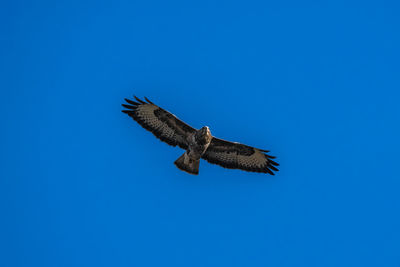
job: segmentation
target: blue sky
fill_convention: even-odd
[[[287,1],[271,4],[264,1],[5,1],[0,8],[1,54],[0,69],[1,115],[0,184],[0,266],[336,266],[400,266],[400,173],[398,165],[400,147],[399,6],[395,1],[336,2],[323,4],[310,1],[299,3]],[[208,125],[215,136],[270,150],[281,165],[276,177],[225,169],[201,161],[199,176],[192,176],[178,170],[172,163],[184,152],[160,142],[120,111],[123,98],[134,95],[147,97],[196,128]]]

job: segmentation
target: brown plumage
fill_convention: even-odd
[[[274,176],[274,172],[279,170],[275,167],[280,165],[272,160],[274,157],[267,154],[269,151],[256,148],[242,144],[223,140],[212,136],[207,125],[198,130],[185,123],[169,112],[159,107],[145,97],[145,102],[135,96],[136,101],[125,99],[127,103],[121,105],[127,109],[122,111],[130,116],[143,127],[153,133],[156,137],[170,145],[179,147],[187,151],[175,161],[175,165],[182,170],[192,174],[198,174],[199,170],[199,161],[202,158],[211,163],[219,165],[226,168],[235,169],[239,169],[252,172],[268,173]]]

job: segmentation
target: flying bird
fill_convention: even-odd
[[[172,146],[178,146],[186,151],[174,163],[178,168],[191,174],[197,175],[199,172],[199,167],[200,159],[204,159],[209,162],[226,168],[235,169],[239,169],[251,172],[269,173],[274,176],[274,172],[279,170],[275,167],[280,165],[273,160],[275,157],[268,155],[268,150],[259,149],[235,142],[226,141],[212,136],[209,127],[205,126],[198,130],[190,126],[176,117],[176,116],[156,105],[145,97],[145,102],[134,95],[135,100],[125,99],[127,103],[121,105],[127,109],[122,111],[130,116],[144,128],[153,133],[156,137]]]

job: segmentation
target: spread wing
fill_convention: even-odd
[[[241,169],[246,171],[255,172],[267,173],[274,175],[273,171],[279,171],[275,166],[279,166],[280,165],[272,160],[275,157],[265,154],[270,151],[259,149],[238,143],[226,141],[218,138],[213,137],[213,138],[208,148],[202,157],[204,159],[211,163],[216,164],[226,168],[235,169]]]
[[[172,146],[178,146],[184,149],[188,149],[187,137],[191,134],[196,131],[195,129],[185,123],[169,112],[159,107],[146,98],[145,97],[146,102],[134,96],[137,102],[127,99],[124,100],[129,104],[123,104],[121,105],[127,109],[121,111],[127,114],[140,124],[144,128],[153,133],[156,137]]]

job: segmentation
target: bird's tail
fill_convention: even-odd
[[[191,159],[187,154],[186,151],[182,156],[177,159],[174,163],[178,168],[191,174],[197,175],[199,172],[199,167],[200,159],[196,160]]]

